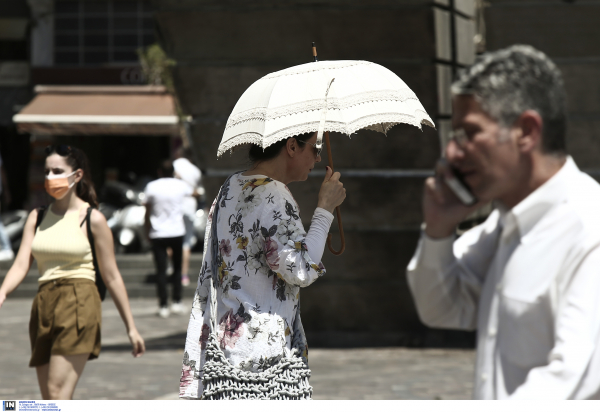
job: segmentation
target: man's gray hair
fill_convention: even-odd
[[[481,105],[483,110],[504,127],[510,127],[525,110],[533,110],[539,113],[543,121],[542,142],[542,151],[546,153],[566,154],[566,98],[561,73],[554,63],[542,52],[528,45],[515,45],[510,47],[481,55],[472,66],[466,68],[452,86],[452,94],[457,95],[473,95]]]

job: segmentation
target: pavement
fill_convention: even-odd
[[[357,399],[471,399],[475,355],[473,350],[395,348],[326,349],[311,347],[309,358],[312,375],[310,382],[314,389],[314,399]],[[88,362],[75,391],[74,399],[130,399],[135,400],[178,399],[178,389],[188,316],[172,316],[165,320],[156,316],[157,302],[155,298],[131,298],[131,307],[138,329],[146,341],[147,353],[140,358],[133,358],[124,327],[113,302],[109,299],[103,302],[102,352],[99,359]],[[35,369],[28,367],[30,352],[28,325],[32,298],[9,297],[0,310],[0,399],[32,400],[40,398]],[[189,311],[191,300],[187,298],[184,302]]]

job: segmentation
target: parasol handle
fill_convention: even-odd
[[[339,251],[334,250],[332,246],[331,241],[332,235],[328,233],[327,241],[327,245],[331,253],[337,256],[341,255],[345,249],[345,240],[342,222],[340,208],[338,205],[336,208],[336,214],[338,222],[338,227],[340,232],[341,246]],[[325,143],[327,148],[329,165],[333,173],[333,164],[332,155],[329,138],[329,132],[325,132]]]

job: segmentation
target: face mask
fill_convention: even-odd
[[[74,186],[75,182],[69,185],[68,178],[77,172],[75,171],[68,175],[64,174],[50,176],[46,176],[45,184],[45,188],[48,194],[56,199],[60,198],[65,195],[70,188]]]

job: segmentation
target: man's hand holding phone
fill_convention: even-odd
[[[435,239],[451,236],[454,232],[457,225],[480,206],[479,202],[472,194],[469,189],[460,179],[456,172],[455,173],[445,159],[440,159],[436,166],[435,177],[431,177],[426,180],[423,201],[423,212],[426,225],[425,232],[428,236]]]

